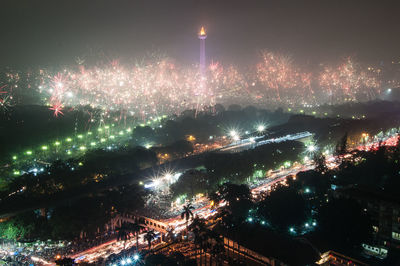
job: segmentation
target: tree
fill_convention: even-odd
[[[200,251],[200,264],[201,266],[202,253],[206,250],[207,246],[208,236],[208,232],[205,219],[200,218],[196,217],[197,218],[194,218],[189,228],[193,233],[194,235],[194,243],[198,248]]]
[[[317,154],[315,154],[313,159],[315,164],[315,171],[321,174],[323,174],[327,173],[328,169],[328,167],[326,165],[326,160],[325,156],[321,153]]]
[[[289,227],[303,224],[306,220],[306,219],[310,214],[305,201],[301,195],[294,189],[283,186],[279,186],[274,190],[272,191],[268,197],[259,203],[259,215],[270,221],[271,224],[276,228],[284,232],[288,232]]]
[[[193,218],[193,214],[192,211],[194,208],[190,203],[188,204],[184,206],[183,205],[183,210],[181,214],[181,219],[185,219],[186,221],[186,232],[188,232],[188,222],[190,218]]]
[[[251,194],[250,190],[248,186],[243,184],[239,185],[230,183],[225,183],[220,187],[218,191],[220,195],[221,198],[229,203],[229,205],[233,204],[238,201],[243,200],[250,200],[251,198]]]
[[[167,240],[168,241],[173,241],[175,238],[174,229],[170,227],[169,227],[165,230],[167,231],[165,236]]]
[[[342,156],[346,154],[347,150],[347,141],[348,135],[346,132],[344,135],[337,144],[336,146],[335,153],[336,156]]]
[[[226,224],[231,226],[235,226],[239,225],[245,221],[248,216],[249,211],[253,206],[251,199],[251,194],[250,190],[248,186],[243,184],[242,185],[238,185],[230,183],[226,183],[220,187],[218,191],[220,198],[228,203],[226,208],[227,212],[223,219]]]
[[[134,233],[136,237],[136,249],[139,250],[139,234],[144,227],[142,226],[138,223],[135,223],[130,225],[130,231]]]
[[[71,266],[75,264],[74,261],[74,259],[70,258],[63,258],[61,259],[55,260],[56,265],[59,266],[57,265],[62,266]]]
[[[188,197],[190,199],[199,193],[205,193],[208,188],[208,175],[198,170],[191,169],[187,171],[181,175],[178,181],[171,186],[171,190],[172,190],[175,196],[179,196],[185,193]]]
[[[140,126],[136,126],[132,132],[132,138],[135,144],[142,146],[143,146],[148,143],[154,142],[156,140],[155,133],[155,132],[151,127],[147,126],[142,127]]]
[[[117,229],[118,234],[117,235],[117,241],[124,241],[124,247],[125,247],[126,242],[129,238],[129,227],[127,223],[123,223],[120,228]]]
[[[150,251],[152,243],[152,242],[156,237],[156,233],[155,235],[154,230],[150,230],[144,235],[144,239],[148,242],[148,247]]]

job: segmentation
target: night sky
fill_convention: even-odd
[[[355,56],[358,60],[376,62],[399,58],[400,44],[400,1],[349,1],[255,1],[251,0],[233,1],[178,1],[168,0],[152,1],[82,0],[78,1],[36,0],[0,0],[1,35],[0,48],[0,65],[28,66],[33,65],[70,64],[78,56],[97,55],[104,54],[104,58],[118,58],[122,61],[132,58],[145,56],[146,52],[160,51],[184,63],[189,64],[197,62],[199,45],[196,35],[201,25],[205,25],[208,32],[207,45],[207,54],[209,59],[219,60],[225,63],[246,64],[254,61],[260,48],[291,54],[299,63],[310,64],[335,61],[345,56]]]

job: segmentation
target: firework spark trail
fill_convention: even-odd
[[[307,88],[311,91],[310,87],[311,77],[311,73],[301,73],[295,65],[290,57],[266,51],[262,51],[261,56],[262,61],[256,65],[257,80],[263,85],[261,94],[265,97],[272,97],[279,102],[286,101],[294,94],[301,95],[305,95],[304,89]]]
[[[370,100],[374,98],[379,92],[378,90],[381,84],[377,77],[364,71],[362,71],[360,66],[354,63],[354,62],[351,58],[347,58],[342,64],[335,68],[329,67],[325,67],[319,77],[319,83],[322,89],[326,91],[331,98],[331,104],[337,103],[342,101],[342,99],[349,100],[356,100],[358,94],[363,94]]]
[[[350,58],[345,59],[338,67],[326,66],[317,74],[304,71],[295,65],[291,57],[263,50],[260,55],[260,61],[249,70],[241,71],[233,65],[224,66],[218,62],[212,62],[206,69],[205,73],[199,74],[199,65],[185,66],[177,64],[168,57],[154,56],[147,60],[142,60],[133,67],[122,66],[116,59],[109,64],[103,64],[91,67],[84,65],[84,60],[78,60],[79,64],[59,72],[41,69],[37,75],[29,74],[30,81],[26,80],[24,75],[19,72],[5,74],[10,91],[6,94],[1,91],[1,102],[5,101],[3,95],[12,95],[12,88],[27,87],[36,89],[45,104],[49,105],[56,115],[62,114],[62,107],[90,106],[103,111],[103,115],[115,111],[120,112],[119,121],[126,121],[126,116],[134,116],[145,121],[159,115],[177,114],[188,109],[206,109],[218,103],[228,105],[234,103],[245,105],[273,105],[299,106],[329,103],[334,104],[356,99],[360,94],[373,100],[379,92],[380,82],[374,74],[365,70]]]
[[[219,100],[225,96],[232,96],[229,90],[237,91],[241,85],[235,86],[234,82],[243,82],[238,71],[232,66],[225,71],[217,62],[209,67],[205,77],[200,76],[196,67],[183,69],[177,68],[168,58],[154,63],[149,63],[129,69],[122,67],[117,64],[78,71],[69,70],[49,77],[43,86],[49,88],[49,105],[54,106],[65,106],[88,105],[94,108],[100,108],[104,110],[122,110],[130,115],[137,115],[143,117],[155,116],[166,113],[177,113],[184,110],[197,107],[202,109],[215,104],[217,95]]]

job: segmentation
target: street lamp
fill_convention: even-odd
[[[308,146],[307,149],[309,152],[314,152],[316,150],[316,146],[312,144]]]
[[[235,130],[231,130],[229,133],[230,137],[235,141],[241,140],[240,139],[239,133]]]
[[[231,130],[229,133],[231,137],[234,137],[238,135],[237,131],[235,130]]]
[[[257,131],[260,133],[264,131],[265,130],[265,126],[263,125],[258,125],[257,127]]]

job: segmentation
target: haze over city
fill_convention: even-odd
[[[4,0],[0,7],[0,265],[327,265],[400,265],[400,177],[400,37],[398,33],[400,5],[399,1],[151,1],[94,1]]]

